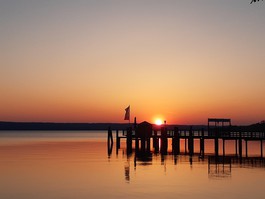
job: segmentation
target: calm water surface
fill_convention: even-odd
[[[247,199],[251,198],[260,199],[265,197],[265,173],[264,160],[257,157],[260,152],[259,144],[254,142],[249,143],[250,153],[256,158],[244,160],[241,165],[238,161],[231,164],[208,164],[207,156],[203,161],[196,155],[192,157],[181,155],[175,157],[171,155],[162,156],[159,154],[148,156],[135,157],[134,153],[129,156],[126,155],[125,143],[121,143],[121,148],[117,152],[114,145],[112,154],[108,155],[106,136],[106,132],[87,131],[74,131],[54,132],[50,131],[10,132],[1,131],[0,136],[0,198],[7,199],[25,199],[76,198],[80,199],[87,198],[160,198],[197,198],[234,198]],[[226,144],[228,153],[232,153],[234,149],[233,143]],[[212,144],[208,143],[205,150],[211,152]]]

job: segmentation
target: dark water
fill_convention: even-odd
[[[264,160],[259,158],[260,152],[259,143],[253,142],[248,143],[249,155],[255,158],[244,158],[241,163],[234,159],[230,163],[220,164],[209,164],[207,156],[203,161],[198,155],[191,158],[185,155],[178,156],[154,154],[147,156],[137,156],[133,153],[127,157],[125,143],[121,143],[121,148],[116,152],[115,143],[111,156],[108,155],[106,137],[106,132],[89,132],[81,131],[50,132],[32,131],[30,132],[0,132],[0,198],[6,199],[21,198],[25,199],[48,198],[116,198],[194,198],[255,198],[259,199],[264,198],[265,171]],[[226,142],[226,153],[234,154],[234,142]],[[213,149],[213,143],[209,142],[206,146],[206,153],[210,153]],[[199,149],[195,142],[195,152]],[[184,144],[182,143],[182,152]]]

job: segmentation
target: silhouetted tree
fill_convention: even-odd
[[[252,0],[250,4],[252,4],[254,2],[260,1],[258,0]],[[262,0],[262,1],[263,1],[264,0]]]

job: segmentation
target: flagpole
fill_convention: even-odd
[[[129,125],[130,127],[130,122],[131,112],[131,108],[129,104],[130,109],[129,112]]]
[[[130,105],[124,110],[126,111],[125,114],[124,120],[128,120],[130,126]]]

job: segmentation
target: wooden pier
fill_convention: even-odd
[[[227,140],[231,140],[235,142],[235,156],[239,157],[243,157],[243,144],[245,144],[245,156],[248,157],[248,142],[253,141],[260,142],[260,157],[263,157],[263,142],[265,139],[265,131],[257,131],[251,130],[244,128],[231,126],[231,119],[215,119],[210,118],[208,121],[208,129],[196,129],[191,126],[189,129],[181,129],[178,127],[174,127],[173,129],[169,129],[165,126],[163,126],[159,129],[153,129],[153,125],[147,122],[143,122],[137,125],[136,129],[129,128],[125,130],[115,130],[116,134],[116,148],[118,151],[122,139],[126,139],[126,149],[128,154],[132,152],[133,148],[133,143],[135,143],[134,149],[136,152],[147,153],[151,151],[151,139],[152,141],[152,150],[158,153],[159,152],[164,155],[168,153],[168,140],[171,139],[172,143],[172,153],[175,155],[179,155],[181,146],[181,140],[184,140],[184,145],[185,152],[191,156],[194,154],[194,140],[199,140],[199,147],[200,145],[199,155],[203,158],[205,154],[205,140],[214,140],[214,152],[215,156],[219,156],[219,148],[220,140],[222,140],[223,148],[223,156],[225,156],[225,143]],[[109,143],[113,143],[112,132],[110,128],[108,131],[108,147]]]

